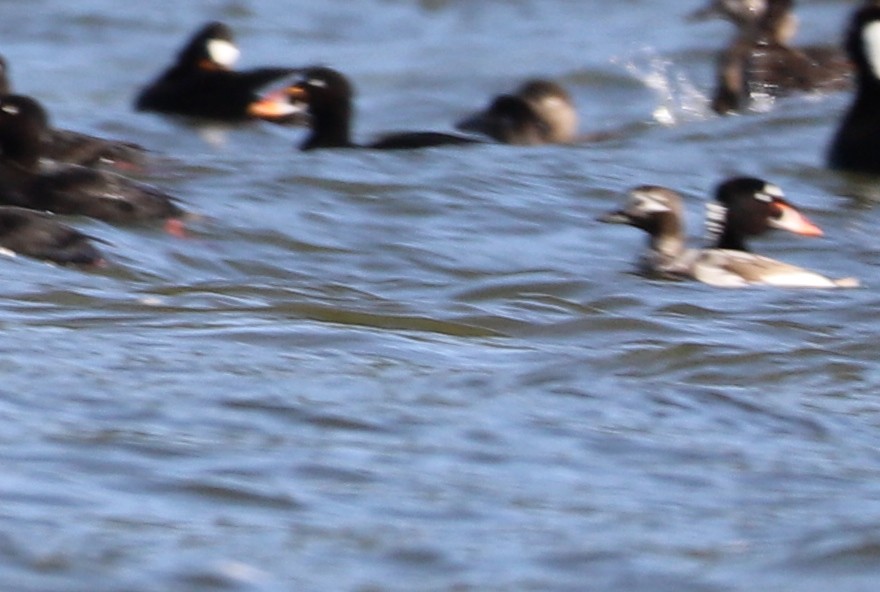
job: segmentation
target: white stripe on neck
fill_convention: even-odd
[[[704,240],[708,243],[712,244],[716,243],[726,227],[727,223],[727,215],[728,209],[725,205],[715,202],[707,202],[704,224]]]

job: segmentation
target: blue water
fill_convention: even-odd
[[[821,154],[848,99],[846,93],[781,100],[765,112],[721,119],[707,112],[714,55],[732,33],[724,23],[689,24],[683,17],[696,6],[686,2],[534,0],[487,2],[430,0],[154,2],[0,0],[0,36],[16,89],[42,99],[58,126],[138,141],[155,152],[146,181],[162,186],[204,217],[188,239],[78,219],[67,221],[109,242],[110,269],[91,273],[4,257],[0,330],[0,582],[15,591],[415,590],[873,591],[880,571],[880,427],[877,298],[876,188],[823,169]],[[296,152],[303,130],[257,125],[204,129],[130,109],[136,90],[154,76],[195,28],[212,18],[226,21],[237,34],[244,66],[324,63],[346,72],[358,88],[357,139],[392,129],[451,129],[452,122],[532,75],[556,77],[573,93],[585,131],[625,129],[622,137],[599,145],[446,149],[390,154],[353,151]],[[740,172],[774,181],[826,231],[822,240],[776,235],[755,243],[760,252],[839,276],[858,276],[865,287],[847,291],[719,290],[696,284],[649,281],[633,272],[643,238],[633,229],[595,224],[633,184],[664,184],[685,193],[691,234],[698,235],[703,202],[719,180]],[[801,1],[802,42],[839,41],[852,2]]]

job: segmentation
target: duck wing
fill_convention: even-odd
[[[172,197],[156,188],[110,172],[77,166],[72,166],[39,175],[27,189],[27,207],[65,215],[82,215],[114,223],[131,223],[179,217],[184,213]]]
[[[701,252],[692,265],[692,274],[695,279],[706,284],[721,287],[741,287],[755,285],[763,285],[779,287],[827,288],[842,287],[855,287],[859,285],[855,278],[832,279],[807,269],[766,257],[741,251],[721,249],[709,249]]]

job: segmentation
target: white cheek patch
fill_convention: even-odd
[[[19,115],[19,109],[16,105],[6,104],[1,107],[2,111],[11,115]]]
[[[327,87],[327,83],[325,80],[317,78],[312,78],[305,81],[310,86],[321,88]]]
[[[862,39],[865,56],[875,78],[880,79],[880,21],[874,21],[865,25],[862,31]]]
[[[663,200],[646,193],[638,192],[634,192],[632,195],[633,205],[640,211],[646,213],[661,213],[670,211],[669,205]]]
[[[569,105],[566,101],[559,97],[553,96],[549,96],[538,102],[544,106],[544,107],[550,110],[556,110],[565,108]]]
[[[206,47],[211,60],[224,67],[231,68],[239,58],[240,52],[236,46],[228,41],[219,39],[213,39],[208,41]]]

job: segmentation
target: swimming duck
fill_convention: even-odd
[[[716,0],[698,14],[719,14],[737,25],[737,32],[731,44],[719,53],[717,60],[717,81],[711,107],[720,114],[743,110],[762,98],[774,98],[797,92],[843,90],[851,85],[852,68],[845,56],[838,48],[829,46],[812,46],[794,47],[791,42],[798,28],[797,18],[793,12],[793,0]]]
[[[122,169],[139,168],[144,164],[146,151],[143,147],[134,143],[105,139],[82,133],[64,129],[50,128],[44,136],[42,154],[48,161],[75,164],[86,166],[110,166]],[[9,73],[9,67],[6,60],[0,55],[0,96],[13,93]]]
[[[464,119],[455,126],[459,129],[484,134],[502,143],[520,145],[533,145],[551,143],[570,143],[576,141],[578,129],[578,115],[571,96],[562,86],[555,82],[543,79],[533,79],[525,82],[513,94],[504,94],[496,96],[486,109]]]
[[[0,98],[0,204],[68,215],[83,215],[111,222],[127,223],[154,220],[166,220],[169,231],[178,232],[184,212],[170,196],[153,187],[134,182],[120,175],[104,170],[74,165],[60,165],[45,170],[39,165],[43,149],[42,139],[48,126],[48,114],[36,100],[22,95],[5,95]]]
[[[840,123],[829,147],[828,162],[831,168],[880,175],[880,3],[867,2],[855,11],[850,21],[845,44],[847,52],[855,67],[856,73],[856,86],[854,98]]]
[[[260,89],[293,73],[294,69],[272,67],[238,71],[232,69],[240,54],[234,42],[232,31],[227,25],[219,22],[210,22],[199,29],[177,55],[175,62],[140,92],[135,101],[135,108],[140,111],[151,111],[224,121],[241,121],[249,118],[248,106],[257,99]]]
[[[709,229],[716,242],[712,247],[701,249],[687,248],[684,228],[682,199],[679,193],[665,187],[644,185],[631,190],[624,208],[610,212],[599,218],[601,222],[627,224],[648,232],[648,249],[641,261],[642,272],[669,279],[695,279],[706,284],[721,287],[742,287],[756,285],[784,287],[854,287],[859,283],[851,278],[835,280],[803,268],[745,251],[745,238],[776,228],[808,236],[820,236],[822,231],[782,197],[782,191],[776,186],[756,178],[741,177],[725,181],[716,190],[717,203],[709,211]]]
[[[61,265],[90,266],[102,266],[105,262],[104,257],[92,242],[94,239],[73,228],[54,219],[50,215],[22,208],[7,206],[0,206],[0,248],[13,253],[51,262]]]
[[[324,148],[410,149],[449,145],[480,144],[480,140],[468,137],[438,132],[404,132],[388,134],[371,143],[359,145],[351,141],[351,127],[353,115],[353,87],[346,77],[338,71],[325,67],[313,67],[302,70],[298,81],[281,91],[270,94],[250,105],[249,110],[250,115],[271,121],[288,119],[292,114],[303,113],[308,115],[310,132],[300,147],[303,151]]]

